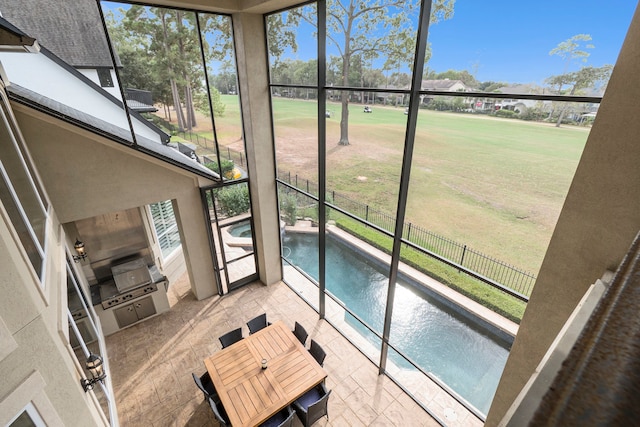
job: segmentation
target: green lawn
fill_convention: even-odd
[[[588,135],[588,128],[568,127],[557,128],[551,124],[530,122],[479,115],[419,110],[405,222],[436,233],[518,268],[537,273]],[[396,210],[407,120],[403,108],[372,106],[374,113],[364,114],[362,105],[353,103],[349,107],[349,146],[339,146],[340,103],[328,103],[327,108],[332,114],[326,123],[327,144],[326,148],[327,188],[378,210],[391,214]],[[304,179],[318,183],[317,102],[274,97],[273,110],[278,169],[298,176],[301,187]],[[403,248],[403,260],[511,319],[517,321],[521,318],[524,304],[480,283],[450,267]],[[242,149],[238,96],[222,95],[226,107],[225,115],[215,118],[218,139],[221,145],[236,150]],[[350,220],[341,219],[338,225],[385,250],[389,249],[377,239],[378,234]],[[213,139],[212,131],[200,130],[199,135]]]
[[[543,256],[588,135],[588,128],[556,127],[552,125],[475,115],[421,110],[416,131],[406,220],[503,261],[537,274]],[[373,106],[373,114],[363,114],[361,104],[350,104],[349,146],[338,146],[339,132],[340,104],[329,103],[327,108],[333,114],[327,121],[327,188],[390,213],[396,209],[407,116],[403,114],[404,108]],[[273,107],[279,168],[317,182],[317,102],[274,98]]]

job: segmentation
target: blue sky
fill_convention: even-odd
[[[577,34],[590,34],[594,48],[589,50],[590,55],[586,64],[596,66],[615,63],[637,4],[636,0],[544,0],[532,1],[510,0],[456,0],[453,18],[430,26],[429,37],[432,53],[428,68],[441,73],[449,69],[468,70],[480,81],[500,81],[512,83],[534,83],[542,85],[547,76],[564,73],[565,62],[558,56],[550,56],[549,52],[561,42]],[[305,60],[316,58],[316,48],[311,26],[303,24],[298,37],[299,50],[295,53],[290,52],[285,56]],[[114,5],[104,2],[103,6],[112,10]],[[574,63],[570,69],[576,69],[582,64]],[[380,60],[373,65],[382,66]]]
[[[558,56],[550,56],[549,52],[560,43],[577,34],[590,34],[595,48],[588,50],[590,54],[587,65],[598,66],[615,63],[637,4],[636,0],[611,0],[607,2],[592,0],[539,0],[535,2],[514,0],[456,0],[453,18],[430,26],[429,40],[433,52],[428,67],[440,73],[449,69],[475,71],[476,78],[481,81],[501,81],[513,83],[533,83],[542,84],[547,77],[564,72],[565,62]],[[305,60],[315,57],[315,40],[311,39],[311,26],[305,26],[298,37],[299,48],[296,53],[289,53],[289,57]],[[568,69],[577,69],[581,64],[575,63]],[[378,67],[384,61],[378,60]]]
[[[588,65],[599,66],[606,64],[614,64],[620,49],[637,3],[631,0],[611,0],[607,2],[590,0],[542,0],[536,1],[492,0],[488,1],[470,0],[456,0],[454,18],[431,25],[429,39],[432,49],[432,57],[429,63],[430,68],[439,71],[450,69],[466,69],[471,72],[475,66],[477,70],[476,78],[481,81],[489,80],[528,83],[541,83],[549,75],[563,73],[565,62],[558,56],[550,56],[549,52],[561,42],[577,34],[591,34],[594,49],[589,49]]]

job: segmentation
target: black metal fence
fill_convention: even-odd
[[[403,238],[424,249],[434,253],[458,265],[496,282],[528,298],[535,283],[536,276],[509,264],[484,254],[465,245],[439,235],[407,221],[403,228]],[[395,216],[389,214],[371,207],[367,204],[356,201],[334,191],[328,191],[327,197],[335,205],[362,219],[388,231],[393,232],[395,228]],[[319,192],[317,184],[290,172],[278,171],[278,179],[317,197]]]
[[[210,160],[215,159],[216,142],[212,140],[192,132],[184,131],[178,131],[176,135],[199,146],[212,151],[212,154],[205,156]],[[246,155],[242,152],[232,150],[228,147],[220,147],[220,157],[225,159],[232,160],[237,165],[244,167],[246,166]]]

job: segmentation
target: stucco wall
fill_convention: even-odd
[[[17,55],[5,52],[0,52],[0,58],[10,82],[28,89],[40,95],[90,115],[128,131],[129,125],[124,110],[117,104],[107,99],[104,94],[93,88],[77,77],[70,71],[52,60],[43,53],[24,55]],[[130,116],[137,133],[153,141],[161,142],[160,136],[135,117]],[[118,89],[116,98],[121,99]],[[97,73],[94,69],[94,73],[97,79]]]
[[[205,226],[206,222],[200,199],[199,187],[211,182],[169,164],[103,138],[23,106],[13,105],[16,116],[52,203],[62,224],[111,212],[133,208],[164,200],[175,200],[177,208],[176,215],[193,291],[197,298],[201,299],[217,294],[217,290],[210,249]]]
[[[44,289],[35,278],[29,262],[20,249],[19,241],[7,225],[10,221],[0,203],[0,296],[0,405],[0,425],[5,425],[31,401],[48,425],[59,426],[101,425],[102,421],[96,403],[89,394],[85,394],[80,385],[80,373],[74,361],[74,356],[69,345],[66,312],[66,273],[64,269],[64,248],[58,244],[61,238],[59,223],[53,214],[50,218],[51,224],[47,238],[50,243],[48,247],[45,285]]]
[[[608,269],[615,270],[629,247],[640,227],[640,147],[638,143],[640,132],[639,110],[640,88],[636,81],[640,71],[640,15],[636,11],[575,175],[544,260],[533,292],[508,360],[485,425],[496,425],[526,382],[566,320],[588,287]]]

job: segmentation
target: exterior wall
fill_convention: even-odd
[[[114,85],[113,87],[101,87],[106,91],[113,96],[120,100],[122,96],[120,92],[119,85],[115,73],[112,68],[110,71],[111,78]],[[101,86],[97,70],[95,69],[77,69],[79,72],[99,86]]]
[[[640,133],[637,101],[640,97],[640,86],[633,83],[640,71],[640,13],[636,11],[585,148],[549,246],[538,278],[500,382],[486,425],[497,425],[538,364],[559,331],[589,286],[609,270],[615,271],[640,228],[640,150],[637,137]]]
[[[110,101],[97,90],[91,87],[70,72],[41,53],[28,55],[0,52],[0,58],[10,82],[21,86],[46,97],[61,103],[129,131],[129,124],[123,109],[115,103]],[[131,117],[136,133],[153,141],[161,142],[160,136],[134,117]],[[120,99],[122,95],[118,92],[115,98]],[[91,70],[94,74],[97,80],[97,70]],[[116,84],[115,75],[113,84]]]
[[[51,201],[62,224],[111,212],[133,208],[164,200],[177,200],[178,208],[176,214],[187,265],[194,294],[201,299],[217,294],[217,289],[208,238],[204,227],[206,223],[200,199],[199,187],[211,182],[156,159],[35,111],[23,106],[14,105],[15,113]],[[90,257],[91,248],[87,248]]]
[[[25,254],[2,204],[0,203],[0,310],[0,401],[0,425],[5,425],[29,403],[33,404],[47,424],[53,426],[106,425],[98,410],[98,406],[91,393],[84,393],[80,384],[81,372],[69,343],[67,317],[65,257],[64,248],[61,244],[64,238],[60,225],[54,214],[49,217],[50,222],[47,251],[45,287],[42,288]]]
[[[262,15],[242,13],[233,15],[234,34],[236,41],[238,72],[247,156],[249,160],[249,182],[256,239],[256,254],[261,281],[267,285],[282,279],[282,272],[280,256],[278,207],[275,177],[275,157],[272,130],[268,80],[264,21]]]
[[[176,280],[180,277],[187,271],[186,266],[185,259],[182,247],[180,247],[173,252],[168,258],[163,260],[162,264],[163,272],[167,277],[170,283]]]

